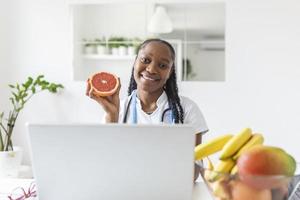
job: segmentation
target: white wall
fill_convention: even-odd
[[[204,140],[229,132],[234,133],[247,126],[251,127],[254,131],[263,133],[266,137],[266,143],[282,147],[293,154],[300,162],[300,148],[298,148],[298,126],[300,119],[300,78],[300,61],[298,57],[300,50],[300,2],[296,0],[244,0],[240,1],[228,0],[227,4],[226,21],[226,82],[192,82],[182,83],[180,87],[182,94],[193,98],[200,106],[206,118],[211,131],[205,135]],[[8,101],[8,89],[2,86],[7,81],[13,82],[23,80],[29,75],[44,73],[49,80],[63,83],[67,88],[59,95],[42,94],[32,99],[19,117],[16,128],[15,143],[25,147],[27,155],[24,163],[29,163],[27,133],[24,123],[28,121],[35,122],[98,122],[103,112],[98,105],[84,96],[85,83],[72,81],[70,16],[67,1],[55,0],[32,0],[28,1],[12,0],[14,7],[4,14],[2,12],[10,3],[0,2],[0,14],[8,18],[0,21],[10,32],[1,34],[1,45],[4,36],[10,40],[14,38],[13,52],[9,51],[9,55],[3,60],[1,56],[1,94],[0,102]],[[10,29],[9,20],[14,20],[14,28]],[[3,64],[8,67],[3,70]],[[1,48],[1,55],[5,54]],[[6,41],[5,46],[10,46]],[[127,87],[125,82],[122,87]]]
[[[202,108],[204,112],[211,130],[204,138],[205,140],[219,134],[223,134],[229,132],[235,132],[249,125],[254,131],[263,133],[267,144],[280,146],[292,153],[300,162],[300,154],[298,130],[300,115],[300,95],[298,91],[300,91],[300,61],[299,57],[300,47],[300,2],[296,0],[278,0],[274,1],[268,0],[245,0],[241,1],[227,0],[226,23],[226,83],[187,83],[182,85],[182,91],[196,100]]]
[[[11,78],[12,72],[10,68],[13,64],[13,58],[12,60],[13,55],[12,48],[10,48],[11,44],[13,43],[13,39],[12,35],[14,31],[13,20],[12,18],[8,17],[12,8],[13,4],[9,1],[8,2],[4,1],[0,7],[0,61],[0,92],[1,90],[0,97],[0,112],[1,112],[8,109],[9,105],[9,101],[4,101],[5,97],[8,95],[9,91],[6,91],[7,85]]]

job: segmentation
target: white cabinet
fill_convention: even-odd
[[[73,80],[84,81],[92,74],[99,71],[107,71],[115,74],[123,80],[129,80],[132,68],[135,58],[137,44],[146,39],[156,37],[164,39],[170,42],[173,46],[176,52],[176,69],[178,81],[225,81],[224,23],[225,13],[225,6],[222,1],[210,3],[192,2],[183,3],[177,2],[162,2],[158,4],[154,2],[130,2],[118,1],[110,3],[103,1],[97,1],[97,4],[72,4],[73,24],[72,28],[73,32]],[[168,13],[173,24],[173,31],[169,33],[153,35],[147,31],[147,25],[157,5],[164,6]],[[128,49],[128,43],[132,47],[130,51]]]

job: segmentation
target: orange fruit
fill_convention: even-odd
[[[102,97],[109,96],[113,95],[117,90],[119,86],[119,81],[118,77],[113,74],[106,72],[100,72],[91,76],[90,80],[89,78],[89,83],[95,94]]]

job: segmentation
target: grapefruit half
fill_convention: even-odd
[[[117,90],[119,85],[119,81],[118,77],[113,74],[106,72],[100,72],[91,76],[91,77],[89,80],[90,85],[91,87],[94,91],[96,95],[104,97],[113,95]]]

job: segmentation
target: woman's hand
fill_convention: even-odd
[[[118,78],[119,80],[119,85],[117,90],[113,95],[105,97],[98,96],[93,89],[90,84],[89,79],[87,81],[86,95],[93,99],[101,105],[106,113],[106,122],[109,123],[114,122],[118,122],[119,115],[120,101],[119,94],[121,86],[120,78]]]

